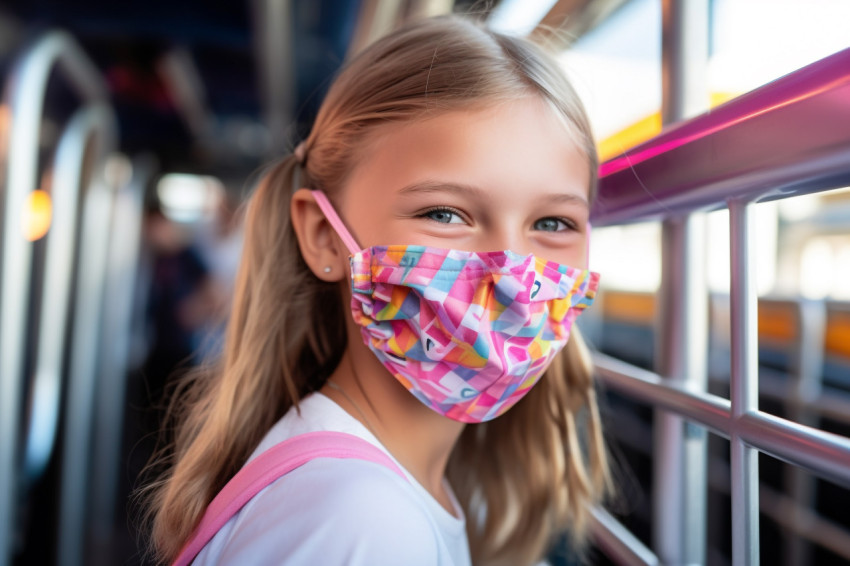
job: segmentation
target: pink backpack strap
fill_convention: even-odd
[[[202,549],[227,522],[260,491],[282,476],[316,458],[360,459],[380,464],[392,470],[403,478],[407,479],[403,472],[387,454],[372,444],[354,435],[339,432],[319,431],[295,436],[272,447],[247,464],[229,481],[208,506],[198,527],[175,561],[174,566],[184,566],[190,564]]]

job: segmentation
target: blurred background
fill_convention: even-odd
[[[181,372],[218,354],[241,249],[242,205],[264,165],[290,151],[305,136],[330,80],[347,58],[396,26],[415,18],[451,12],[466,13],[505,33],[533,36],[552,48],[587,105],[603,162],[662,133],[662,0],[304,0],[107,2],[103,0],[1,0],[0,5],[0,194],[3,289],[0,334],[0,493],[0,564],[145,564],[128,498],[155,446],[168,383]],[[850,189],[840,189],[756,205],[760,394],[762,409],[845,436],[850,429]],[[850,1],[840,0],[706,0],[707,62],[702,79],[706,111],[849,46]],[[604,291],[582,325],[593,347],[642,367],[653,368],[662,241],[661,223],[638,223],[595,229],[591,267],[603,274]],[[762,540],[793,540],[789,545],[762,543],[762,560],[767,563],[850,564],[850,499],[846,489],[788,469],[785,464],[762,457]],[[613,394],[605,397],[610,440],[622,468],[623,495],[615,513],[647,545],[651,540],[652,413]],[[706,214],[706,275],[709,292],[709,391],[729,396],[729,222],[727,210]],[[728,446],[713,436],[710,447],[707,563],[730,564]],[[807,371],[816,392],[804,409],[790,378]],[[549,560],[557,566],[574,560],[564,542]]]

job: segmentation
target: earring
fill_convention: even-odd
[[[331,271],[331,267],[329,266],[325,266],[324,269],[324,273],[330,273]]]

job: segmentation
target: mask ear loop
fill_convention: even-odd
[[[592,225],[588,220],[586,227],[586,234],[587,232],[586,241],[586,264],[588,271],[590,268],[590,244]]]
[[[316,202],[331,225],[337,233],[352,255],[357,254],[361,249],[344,224],[336,212],[326,195],[321,190],[310,190]]]

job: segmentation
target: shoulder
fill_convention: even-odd
[[[439,564],[438,533],[426,510],[406,481],[379,464],[354,459],[344,460],[320,458],[312,461],[278,480],[257,495],[211,542],[208,549],[222,563],[341,564]]]

